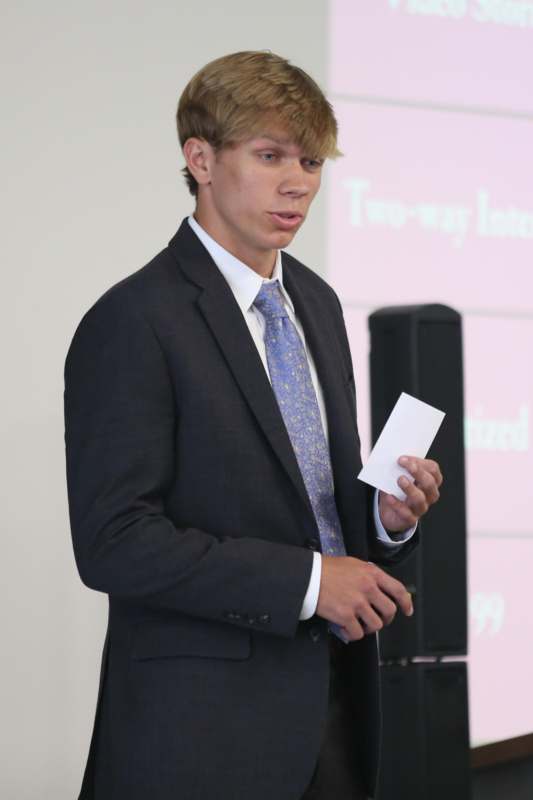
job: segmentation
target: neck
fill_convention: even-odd
[[[277,250],[257,250],[250,247],[244,242],[231,235],[220,222],[205,213],[197,206],[193,215],[198,224],[222,247],[249,267],[263,278],[271,278],[276,261]]]

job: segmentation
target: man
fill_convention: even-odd
[[[270,52],[243,52],[208,63],[190,82],[180,98],[177,119],[189,188],[196,198],[196,209],[153,261],[109,289],[85,314],[72,340],[64,370],[67,471],[71,525],[78,570],[87,586],[109,594],[109,618],[94,731],[80,798],[99,800],[294,800],[335,796],[337,800],[372,795],[375,786],[379,735],[376,632],[391,621],[397,609],[412,614],[411,598],[403,586],[375,565],[404,558],[416,544],[415,522],[438,497],[441,474],[435,462],[408,457],[406,463],[414,481],[402,480],[406,501],[373,492],[354,479],[360,467],[353,372],[341,308],[335,293],[322,279],[280,249],[288,245],[303,222],[319,186],[324,159],[338,155],[334,114],[319,88],[304,72]]]

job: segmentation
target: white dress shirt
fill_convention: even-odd
[[[192,215],[187,218],[190,225],[227,281],[241,310],[268,377],[270,378],[264,341],[265,323],[263,315],[253,304],[262,284],[278,280],[288,316],[294,325],[303,343],[309,366],[311,378],[317,398],[324,433],[329,445],[328,425],[324,399],[312,355],[306,345],[304,330],[295,315],[293,304],[283,284],[283,277],[281,251],[277,251],[274,269],[270,279],[265,279],[216,242],[199,224]],[[321,554],[314,551],[312,571],[300,615],[301,620],[308,619],[315,613],[319,594],[321,571]],[[378,539],[390,549],[398,548],[413,535],[416,526],[406,531],[397,540],[392,540],[381,523],[378,506],[378,490],[374,497],[374,520]]]

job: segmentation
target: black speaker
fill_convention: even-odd
[[[408,666],[394,665],[381,667],[383,722],[382,752],[378,783],[377,800],[467,800],[471,797],[470,782],[468,706],[467,699],[467,668],[464,662],[442,662],[438,663],[413,663]]]
[[[370,358],[372,441],[376,441],[400,393],[404,391],[444,411],[446,415],[428,456],[439,462],[444,477],[439,500],[420,521],[420,545],[406,562],[388,571],[411,589],[416,613],[410,619],[398,614],[393,624],[380,633],[381,656],[383,660],[420,656],[461,655],[467,651],[466,550],[462,345],[461,317],[455,310],[442,305],[414,306],[390,307],[376,311],[369,318],[371,346]]]

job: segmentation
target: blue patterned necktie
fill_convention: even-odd
[[[265,318],[265,329],[264,342],[272,386],[292,445],[317,523],[323,554],[329,556],[346,556],[346,551],[334,496],[334,489],[329,450],[321,420],[319,408],[303,343],[285,308],[278,280],[262,285],[253,304]],[[330,622],[329,627],[340,638],[345,640],[338,625]]]

